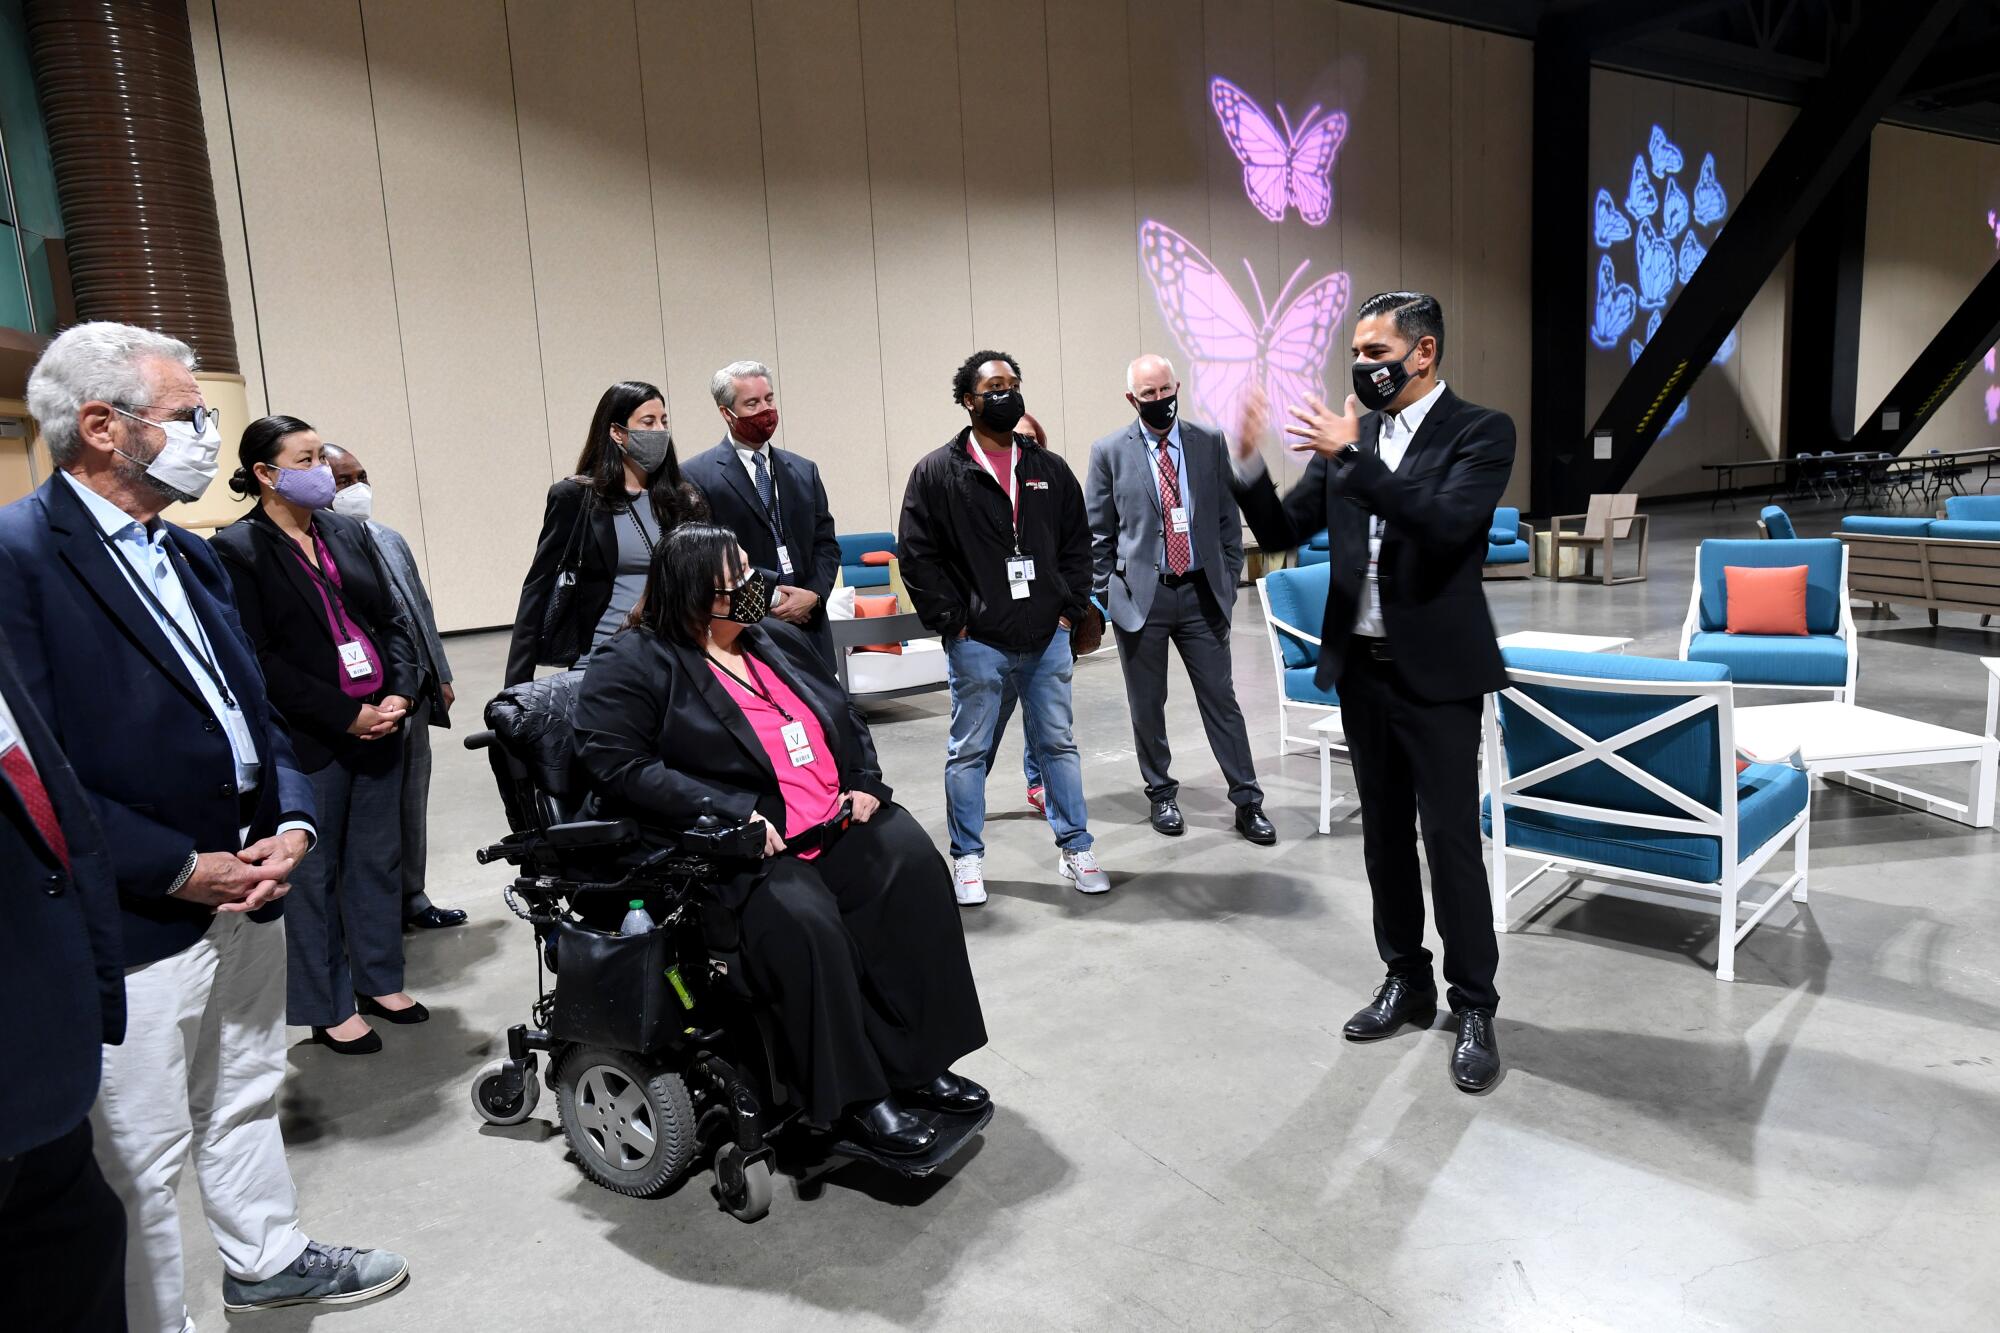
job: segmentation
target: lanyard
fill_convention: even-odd
[[[224,676],[209,651],[195,641],[147,583],[140,578],[129,562],[99,527],[93,523],[93,528],[128,581],[157,614],[170,626],[188,652],[203,669],[217,689],[225,707],[235,710],[238,706]],[[207,641],[206,632],[196,616],[195,623],[205,645]],[[188,610],[193,615],[191,602]]]
[[[797,721],[763,683],[755,659],[744,653],[743,659],[748,669],[751,680],[746,680],[709,653],[709,660],[714,667],[777,711],[788,725]]]
[[[361,636],[362,628],[346,605],[341,580],[336,572],[331,578],[304,555],[296,543],[287,537],[280,538],[312,582],[328,597],[330,613],[340,621],[340,625],[353,639]],[[316,551],[323,563],[330,553],[315,526],[311,533]]]
[[[1014,537],[1014,552],[1017,556],[1021,551],[1020,543],[1018,485],[1018,472],[1019,450],[1018,443],[1011,444],[1007,483],[1002,483],[985,456],[986,452],[975,437],[967,442],[975,461],[1002,489],[1008,498]]]

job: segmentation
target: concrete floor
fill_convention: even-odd
[[[2000,1171],[2000,838],[1833,787],[1815,796],[1811,905],[1783,908],[1740,949],[1736,984],[1714,980],[1715,917],[1580,891],[1502,941],[1500,1042],[1509,1073],[1484,1099],[1451,1088],[1444,1029],[1361,1048],[1338,1032],[1378,979],[1356,821],[1315,834],[1316,760],[1276,757],[1272,675],[1252,593],[1237,607],[1237,677],[1282,843],[1264,850],[1240,842],[1179,672],[1171,720],[1191,833],[1171,842],[1149,831],[1116,662],[1084,663],[1075,690],[1093,829],[1118,888],[1089,900],[1058,883],[1050,841],[1019,798],[1017,732],[992,790],[991,904],[964,917],[993,1042],[960,1067],[992,1088],[1000,1111],[976,1150],[921,1185],[849,1166],[809,1200],[781,1185],[770,1217],[747,1227],[716,1210],[704,1173],[662,1201],[633,1202],[589,1184],[565,1159],[550,1096],[526,1126],[493,1130],[475,1119],[466,1084],[533,997],[532,933],[500,904],[501,875],[470,856],[505,827],[483,758],[441,747],[432,808],[432,894],[472,913],[468,928],[410,941],[411,987],[435,1013],[427,1027],[385,1030],[386,1053],[353,1061],[301,1044],[284,1097],[285,1125],[312,1235],[406,1252],[415,1276],[393,1299],[320,1317],[328,1329],[594,1328],[886,1329],[1992,1329]],[[1755,535],[1748,505],[1710,519],[1705,504],[1658,513],[1649,582],[1615,589],[1532,580],[1487,585],[1497,627],[1626,633],[1636,654],[1673,654],[1700,535]],[[1970,730],[1982,726],[1985,676],[1976,655],[2000,653],[2000,637],[1955,614],[1938,630],[1907,609],[1898,620],[1864,621],[1860,701]],[[901,800],[940,837],[946,701],[941,693],[883,709],[874,734]],[[204,1328],[223,1327],[215,1252],[189,1207],[189,1295]],[[462,697],[484,699],[499,679],[503,639],[488,633],[451,642]],[[239,1326],[278,1333],[313,1321],[293,1311],[242,1317]],[[1827,532],[1835,513],[1800,510],[1802,531]]]

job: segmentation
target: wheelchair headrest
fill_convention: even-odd
[[[579,668],[505,688],[486,705],[484,718],[499,744],[529,770],[534,787],[565,805],[583,797],[583,777],[575,769],[575,739],[571,719],[584,673]]]

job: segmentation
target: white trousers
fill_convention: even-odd
[[[179,1333],[192,1327],[185,1302],[181,1228],[175,1192],[184,1162],[192,1154],[207,1221],[227,1272],[242,1281],[262,1281],[291,1265],[305,1249],[296,1189],[285,1158],[278,1116],[278,1096],[286,1066],[286,947],[282,920],[260,924],[234,913],[220,914],[198,943],[172,957],[126,970],[128,1029],[123,1045],[104,1047],[102,1088],[92,1115],[97,1157],[103,1173],[125,1206],[128,1230],[126,1281],[129,1328],[135,1333]]]

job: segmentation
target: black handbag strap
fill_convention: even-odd
[[[584,499],[573,522],[558,569],[559,573],[575,574],[580,567],[582,556],[582,538],[588,527],[591,511],[595,501],[595,491],[587,485],[584,490]]]

